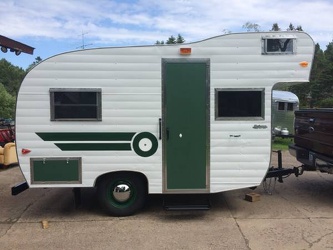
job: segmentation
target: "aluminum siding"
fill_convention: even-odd
[[[51,142],[42,141],[34,132],[150,132],[158,138],[158,119],[162,117],[161,78],[161,58],[185,58],[179,55],[179,47],[192,47],[192,54],[187,58],[209,58],[211,66],[210,78],[210,121],[211,137],[210,192],[217,192],[259,185],[263,178],[270,164],[271,142],[271,90],[274,84],[281,82],[303,82],[308,81],[314,50],[313,41],[306,33],[277,33],[297,36],[297,53],[293,55],[261,55],[261,36],[273,33],[252,33],[224,35],[199,42],[185,45],[172,45],[93,49],[61,54],[45,60],[28,73],[22,84],[18,95],[16,117],[16,134],[18,154],[21,170],[30,185],[30,167],[29,158],[34,157],[82,157],[82,187],[93,186],[96,178],[104,173],[119,170],[131,170],[144,173],[149,180],[149,193],[162,193],[162,141],[158,140],[158,150],[153,156],[145,158],[138,156],[132,151],[62,151]],[[102,121],[84,122],[50,122],[49,88],[102,88]],[[265,88],[265,119],[258,121],[215,121],[215,88]],[[31,153],[25,156],[20,153],[22,148],[31,148]],[[267,129],[259,131],[253,128],[254,124],[267,126]],[[302,61],[310,62],[309,68],[302,68],[298,63]],[[38,184],[30,187],[57,187],[60,185],[46,185]],[[239,138],[230,138],[231,134],[241,134]],[[61,187],[70,187],[78,185],[68,184]]]

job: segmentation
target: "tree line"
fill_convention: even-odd
[[[310,82],[291,86],[280,86],[278,90],[286,90],[294,93],[300,98],[300,108],[333,108],[333,41],[327,45],[325,50],[321,49],[319,44],[315,44],[315,53],[310,78]],[[14,118],[16,98],[20,85],[28,71],[42,60],[40,57],[37,57],[33,63],[25,70],[19,67],[13,65],[5,59],[0,59],[0,118]],[[172,35],[165,41],[161,40],[154,43],[157,45],[184,43],[185,39],[179,33],[176,37]],[[247,31],[260,32],[260,25],[248,22],[242,26]],[[303,31],[302,26],[295,26],[290,23],[286,30],[294,30]],[[273,23],[271,31],[280,31],[281,29],[277,23]]]
[[[20,85],[28,71],[42,60],[40,57],[37,57],[33,63],[25,70],[23,68],[13,65],[5,59],[0,59],[0,118],[9,119],[13,119],[15,115],[15,110],[16,98]]]

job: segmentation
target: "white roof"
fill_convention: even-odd
[[[273,93],[272,96],[274,101],[278,101],[293,102],[299,102],[299,100],[297,96],[294,93],[286,91],[273,90],[272,93]]]

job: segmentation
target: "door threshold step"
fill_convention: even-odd
[[[168,211],[179,211],[196,210],[208,210],[210,209],[210,205],[192,205],[187,204],[183,205],[164,205],[164,209]]]
[[[209,210],[211,207],[209,196],[210,195],[204,195],[196,194],[198,195],[191,194],[189,195],[166,195],[163,200],[163,208],[168,211],[176,211],[197,210]]]

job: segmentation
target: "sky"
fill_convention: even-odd
[[[273,23],[277,23],[282,30],[286,30],[291,22],[296,27],[300,24],[305,32],[310,34],[316,43],[319,43],[322,49],[326,49],[326,45],[333,40],[333,0],[281,0],[277,1],[265,0],[128,0],[0,0],[0,35],[5,36],[35,48],[33,56],[22,53],[18,56],[10,52],[4,53],[0,52],[0,59],[4,58],[16,66],[26,69],[38,56],[44,59],[60,53],[81,49],[105,47],[154,44],[158,40],[167,40],[171,35],[176,36],[181,33],[186,42],[193,42],[230,32],[247,32],[242,26],[248,22],[259,25],[260,31],[269,31],[272,27]]]

